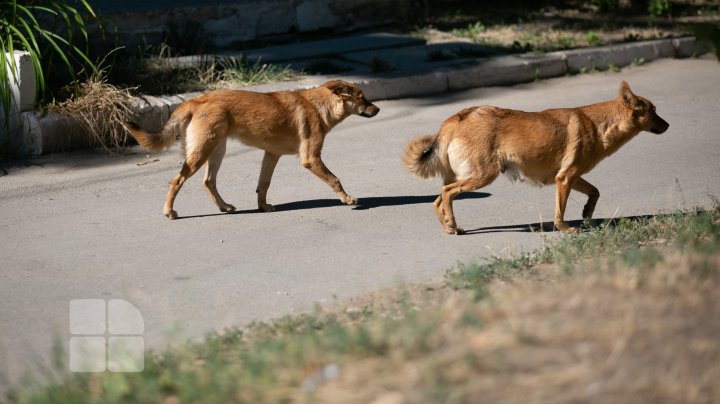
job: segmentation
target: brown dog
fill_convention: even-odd
[[[379,108],[367,101],[362,92],[357,86],[338,80],[334,80],[312,89],[294,92],[261,93],[237,90],[221,90],[208,93],[187,101],[178,106],[161,132],[151,133],[141,130],[131,123],[127,124],[128,129],[139,144],[151,151],[159,151],[171,145],[179,133],[186,158],[179,174],[171,181],[164,208],[164,214],[171,219],[176,219],[177,213],[173,208],[174,199],[185,181],[195,173],[202,165],[207,164],[204,184],[212,199],[222,212],[234,212],[235,207],[225,202],[218,193],[216,186],[217,174],[225,153],[227,139],[233,137],[248,145],[265,150],[257,189],[259,210],[268,212],[273,211],[274,207],[265,201],[272,175],[280,156],[299,153],[302,165],[328,184],[337,194],[343,203],[353,205],[357,203],[356,199],[346,194],[339,180],[325,165],[321,159],[321,150],[326,136],[331,129],[352,114],[371,118],[379,112]]]
[[[539,186],[556,183],[556,197],[554,225],[565,233],[577,231],[563,222],[566,204],[571,188],[589,196],[583,211],[583,219],[591,219],[599,194],[597,188],[581,178],[603,159],[613,153],[642,130],[658,134],[665,132],[670,125],[656,114],[655,107],[649,100],[633,94],[627,83],[623,81],[617,99],[577,108],[552,109],[539,112],[527,112],[484,106],[467,108],[448,118],[443,124],[438,134],[418,137],[412,140],[405,151],[404,160],[408,170],[425,179],[440,173],[444,181],[442,192],[433,205],[446,234],[460,234],[464,231],[457,226],[453,212],[452,202],[457,195],[483,187],[491,183],[500,173],[504,173],[514,180],[527,181]]]

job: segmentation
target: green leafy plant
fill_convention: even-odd
[[[46,72],[51,68],[52,62],[55,58],[59,59],[69,72],[73,80],[76,78],[76,71],[84,67],[89,67],[93,72],[97,69],[86,53],[75,45],[75,39],[78,32],[86,44],[88,37],[85,22],[87,16],[94,19],[95,13],[86,0],[69,1],[39,0],[0,0],[0,100],[4,113],[6,132],[9,132],[9,119],[12,100],[12,83],[17,81],[18,66],[13,55],[13,51],[26,51],[30,54],[36,79],[37,94],[46,94]]]
[[[590,31],[586,33],[585,38],[589,45],[594,46],[600,44],[602,40],[601,39],[596,32],[592,31]]]
[[[668,13],[670,8],[670,4],[669,0],[650,0],[648,7],[648,11],[652,20],[656,19]]]
[[[244,54],[239,57],[229,57],[220,59],[216,62],[218,70],[214,80],[208,76],[208,82],[217,81],[219,85],[224,82],[233,85],[254,85],[268,82],[290,80],[296,79],[299,75],[292,70],[289,66],[282,66],[264,63],[259,58],[253,62],[249,62]],[[209,66],[206,70],[211,71],[212,70]]]
[[[468,24],[466,28],[460,29],[455,29],[451,32],[457,36],[467,37],[471,38],[475,38],[487,30],[486,26],[479,21],[476,22],[471,24]]]

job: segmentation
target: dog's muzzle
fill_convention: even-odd
[[[373,117],[378,114],[378,113],[380,109],[376,106],[372,104],[371,104],[364,106],[362,110],[359,113],[360,116],[369,118]]]
[[[654,120],[652,128],[650,130],[651,133],[656,134],[661,134],[665,132],[669,127],[669,123],[667,122],[663,119],[656,115],[656,117]]]

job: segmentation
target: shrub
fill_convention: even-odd
[[[88,57],[87,53],[76,46],[75,41],[79,32],[84,43],[87,44],[87,33],[85,23],[86,15],[94,19],[95,13],[86,0],[69,1],[41,0],[0,0],[0,105],[4,111],[5,131],[9,133],[9,118],[12,99],[12,82],[16,80],[17,67],[14,57],[7,57],[17,50],[29,52],[33,65],[39,95],[44,95],[46,90],[45,72],[51,70],[53,61],[56,57],[66,67],[73,79],[75,79],[77,70],[88,67],[94,72],[95,66]],[[76,3],[81,8],[75,8]]]

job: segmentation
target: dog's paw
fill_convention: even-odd
[[[176,211],[175,210],[171,210],[163,214],[171,220],[172,220],[176,219],[178,216]]]
[[[563,221],[564,222],[558,222],[554,223],[554,227],[558,230],[563,232],[566,233],[572,234],[577,232],[577,228],[569,226],[568,224]]]
[[[270,204],[266,203],[258,203],[258,207],[260,211],[265,212],[274,212],[275,210],[274,206]]]
[[[569,226],[568,225],[563,223],[563,224],[560,225],[556,224],[555,226],[558,230],[564,232],[562,233],[572,234],[577,233],[577,228]]]
[[[461,235],[465,233],[464,229],[460,227],[454,226],[456,227],[448,227],[444,228],[445,233],[448,234],[452,235],[453,234],[457,235]]]
[[[231,213],[236,211],[236,209],[233,205],[229,204],[224,205],[226,206],[219,207],[220,211],[224,213]]]
[[[341,197],[341,200],[344,204],[349,205],[357,205],[358,201],[357,198],[347,195],[345,195]]]

